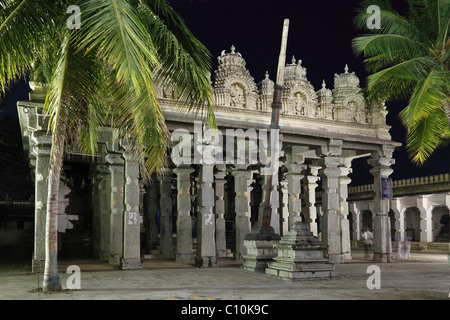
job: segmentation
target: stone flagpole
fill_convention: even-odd
[[[283,29],[281,47],[278,65],[276,82],[275,87],[272,106],[272,112],[270,128],[270,141],[268,145],[268,153],[270,156],[270,166],[273,171],[264,175],[264,183],[262,193],[262,201],[260,209],[262,213],[262,227],[266,228],[270,227],[272,209],[271,211],[271,198],[272,190],[274,187],[272,182],[274,174],[278,174],[278,167],[274,167],[278,161],[279,150],[272,150],[272,144],[275,140],[273,138],[274,133],[279,130],[280,111],[282,107],[282,93],[284,81],[284,73],[289,24],[289,20],[285,18]]]
[[[273,182],[273,175],[278,173],[279,149],[279,145],[277,140],[279,136],[279,128],[280,110],[282,106],[282,94],[284,79],[284,73],[289,24],[289,20],[285,18],[283,27],[281,47],[278,65],[277,76],[272,105],[272,114],[270,128],[270,141],[267,147],[267,153],[270,158],[270,166],[263,169],[264,183],[262,189],[262,200],[260,208],[258,225],[253,228],[251,232],[245,236],[244,242],[247,252],[243,257],[244,261],[242,268],[249,271],[264,271],[267,266],[277,255],[277,250],[273,246],[281,239],[280,235],[276,234],[271,226],[272,205],[271,200],[272,190],[274,189]]]

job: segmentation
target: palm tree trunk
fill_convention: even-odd
[[[52,150],[51,154],[53,158],[50,165],[48,180],[48,193],[47,206],[46,227],[45,248],[46,252],[45,257],[45,262],[43,284],[43,291],[61,291],[62,289],[59,275],[57,254],[58,252],[58,203],[60,178],[64,154],[64,139],[56,139],[52,145]]]

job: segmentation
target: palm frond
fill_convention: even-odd
[[[136,10],[127,0],[91,0],[83,3],[81,8],[83,13],[84,20],[84,27],[77,45],[88,52],[94,50],[97,54],[102,59],[115,70],[118,83],[122,85],[132,85],[135,91],[139,94],[148,87],[152,89],[151,80],[152,76],[151,72],[158,64],[158,60],[157,53],[152,43],[152,40],[142,23]]]
[[[446,118],[441,109],[433,109],[429,115],[429,116],[416,123],[408,130],[407,139],[407,150],[410,155],[413,162],[419,165],[424,164],[434,151],[444,140],[444,138],[449,136],[450,132]]]
[[[366,35],[354,38],[352,42],[353,50],[357,55],[364,54],[365,57],[371,57],[381,53],[391,59],[410,59],[424,54],[424,49],[422,44],[416,40],[401,35],[391,34],[377,34],[373,35]]]
[[[400,116],[405,126],[409,127],[414,126],[416,122],[420,122],[425,118],[431,115],[434,109],[442,109],[445,101],[447,97],[443,89],[448,84],[449,74],[435,69],[430,71],[428,75],[423,80],[419,82],[414,91],[407,107],[401,111]]]
[[[127,96],[115,103],[113,113],[112,125],[120,131],[124,139],[128,139],[133,144],[133,149],[142,162],[146,158],[146,169],[151,170],[159,169],[165,164],[166,151],[163,147],[168,144],[169,137],[163,116],[154,94],[152,82],[152,73],[159,65],[159,58],[151,37],[142,23],[137,10],[128,1],[122,0],[107,1],[103,0],[91,0],[82,4],[82,11],[84,15],[84,28],[77,42],[79,49],[95,53],[98,58],[104,62],[115,79],[117,92],[113,93],[113,96],[120,96],[120,92],[127,91]]]
[[[145,24],[155,44],[161,59],[161,66],[157,70],[155,77],[155,82],[163,86],[173,93],[178,102],[187,106],[189,112],[194,106],[202,111],[206,104],[208,124],[212,127],[216,128],[216,123],[213,108],[212,88],[209,75],[211,56],[209,52],[203,44],[195,38],[193,34],[189,31],[181,17],[169,6],[165,0],[160,0],[150,1],[139,1],[139,8]]]
[[[52,5],[51,1],[20,0],[0,0],[0,90],[4,90],[14,80],[24,76],[32,67],[35,57],[32,53],[34,53],[39,45],[43,36],[54,24],[51,19]]]

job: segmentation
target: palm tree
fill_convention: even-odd
[[[401,99],[409,99],[408,105],[400,113],[400,117],[407,130],[406,147],[413,161],[420,165],[424,163],[438,146],[445,144],[450,136],[450,41],[449,37],[450,19],[450,0],[406,0],[407,11],[402,15],[393,9],[390,2],[385,0],[366,0],[359,5],[358,13],[355,19],[355,24],[359,30],[364,30],[368,33],[355,38],[352,42],[355,54],[363,54],[365,58],[365,66],[371,74],[368,78],[369,98],[382,100]],[[381,25],[379,29],[369,29],[366,22],[374,14],[366,11],[372,4],[380,7],[380,15]]]
[[[141,163],[143,174],[158,171],[166,165],[166,152],[170,142],[168,129],[154,93],[154,84],[169,88],[180,103],[186,106],[186,110],[207,110],[208,124],[215,128],[215,120],[212,108],[212,90],[209,79],[210,53],[189,31],[181,18],[168,4],[166,0],[92,0],[86,1],[14,0],[0,0],[0,88],[3,92],[16,79],[27,76],[32,80],[49,84],[44,109],[49,117],[49,125],[52,135],[51,159],[49,173],[46,231],[46,255],[43,285],[45,291],[61,290],[57,259],[57,220],[59,183],[65,147],[69,144],[77,144],[87,152],[96,153],[100,126],[110,126],[118,130],[121,138],[127,139]],[[81,29],[69,29],[67,9],[70,5],[78,5],[81,12]]]

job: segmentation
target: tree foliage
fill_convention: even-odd
[[[368,78],[369,96],[374,99],[385,100],[408,99],[408,105],[400,113],[401,119],[407,130],[407,149],[413,161],[418,164],[423,164],[438,146],[446,143],[450,135],[449,125],[450,119],[450,43],[449,35],[450,21],[450,0],[406,0],[407,11],[401,14],[393,9],[390,1],[384,0],[366,0],[360,4],[355,21],[356,28],[368,32],[353,39],[354,53],[364,55],[366,68],[371,74]],[[377,5],[380,9],[381,28],[377,29],[367,29],[367,21],[373,13],[367,12],[367,8],[372,5]]]

